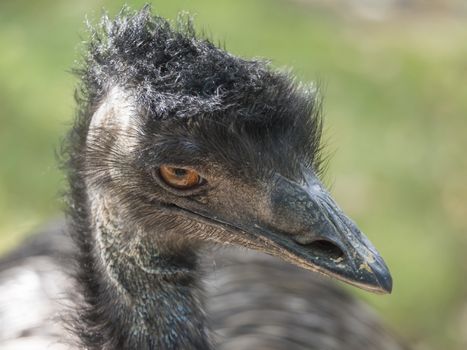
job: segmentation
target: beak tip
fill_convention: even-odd
[[[381,293],[384,294],[391,294],[393,287],[393,282],[392,277],[387,266],[381,258],[379,262],[379,263],[371,266],[374,276],[379,287]]]
[[[384,294],[391,294],[393,287],[393,283],[391,275],[389,273],[382,275],[378,276],[378,282],[381,288],[381,289]]]

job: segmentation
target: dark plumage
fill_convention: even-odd
[[[280,257],[296,265],[330,275],[370,291],[389,292],[392,286],[390,275],[382,259],[371,244],[340,210],[319,181],[321,124],[319,100],[315,91],[295,83],[289,75],[270,68],[265,62],[240,59],[196,36],[189,20],[183,19],[173,26],[161,18],[152,16],[147,7],[137,13],[126,9],[112,21],[104,16],[100,24],[91,30],[91,38],[82,64],[76,71],[81,81],[77,95],[79,110],[64,147],[63,158],[69,181],[68,231],[75,245],[74,304],[67,322],[78,348],[95,349],[310,349],[400,349],[396,344],[355,301],[334,287],[298,269],[268,257],[253,255],[249,259],[236,253],[220,252],[229,263],[209,274],[205,300],[200,278],[210,269],[204,263],[219,259],[209,254],[210,242],[239,245]],[[167,166],[180,178],[190,172],[198,176],[196,184],[182,189],[167,182],[160,173]],[[44,255],[55,261],[46,249]]]
[[[359,350],[363,349],[386,350],[397,350],[404,349],[395,336],[382,326],[380,321],[370,309],[330,281],[312,273],[263,255],[228,249],[222,249],[204,257],[206,307],[217,345],[216,350],[248,350],[252,349],[287,350]],[[63,292],[73,284],[66,276],[72,262],[64,256],[73,254],[71,243],[64,232],[64,222],[57,222],[46,227],[24,242],[15,250],[0,260],[0,343],[2,350],[34,349],[41,350],[83,349],[70,343],[70,334],[60,327],[63,309],[68,303],[68,296]]]

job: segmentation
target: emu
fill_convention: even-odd
[[[365,307],[336,286],[305,270],[319,272],[372,292],[389,293],[393,283],[382,257],[348,217],[341,211],[319,179],[322,169],[320,140],[322,123],[317,90],[297,84],[289,74],[274,70],[262,61],[241,59],[197,36],[188,20],[172,25],[146,8],[136,12],[125,10],[113,20],[105,16],[92,32],[84,61],[77,72],[81,82],[77,91],[78,113],[63,150],[69,185],[67,225],[59,223],[0,261],[0,272],[4,282],[0,288],[0,340],[3,348],[61,348],[60,341],[81,349],[289,349],[385,349],[403,349],[400,344]],[[36,288],[21,299],[48,309],[41,313],[30,307],[24,320],[6,310],[8,304],[31,286],[31,278],[19,281],[24,274],[33,274]],[[51,314],[68,308],[65,326],[54,329]],[[249,253],[229,248],[214,248],[222,244],[249,248]],[[64,305],[62,290],[69,288],[71,304]],[[75,268],[72,281],[63,276],[68,268]],[[41,298],[31,296],[36,289],[45,290]],[[65,254],[73,260],[63,260]]]

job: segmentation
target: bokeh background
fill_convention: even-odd
[[[392,270],[395,286],[392,296],[373,296],[350,289],[374,306],[392,328],[419,349],[467,349],[467,1],[377,0],[221,0],[160,0],[153,4],[154,11],[173,20],[180,10],[187,10],[195,16],[197,28],[236,54],[246,57],[267,57],[275,67],[291,67],[301,81],[320,81],[325,98],[326,141],[331,158],[326,180],[343,208],[355,219],[383,254]],[[59,192],[65,185],[54,155],[74,113],[73,91],[76,81],[70,71],[80,54],[80,42],[86,39],[85,16],[94,21],[105,7],[113,15],[123,6],[119,0],[0,1],[0,254],[12,248],[35,229],[60,213],[61,203]],[[143,1],[127,1],[131,7],[141,8]]]

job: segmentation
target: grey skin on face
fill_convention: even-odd
[[[392,279],[385,262],[372,244],[351,220],[341,210],[328,192],[314,174],[307,174],[305,182],[298,183],[276,173],[271,178],[269,184],[265,186],[263,181],[260,186],[230,183],[218,176],[215,188],[206,189],[207,193],[203,195],[203,201],[195,200],[185,198],[167,206],[172,212],[217,228],[213,230],[209,239],[223,243],[229,242],[244,245],[277,256],[297,265],[329,276],[374,293],[390,293],[392,289]],[[238,210],[232,211],[231,207],[243,208],[240,216]],[[206,179],[206,187],[211,182]]]

